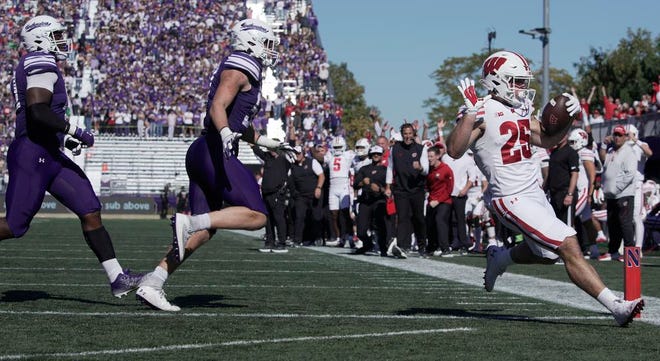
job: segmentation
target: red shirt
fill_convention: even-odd
[[[611,120],[613,119],[614,111],[617,107],[617,104],[610,102],[610,101],[608,97],[604,97],[603,101],[604,103],[604,119],[607,120]]]
[[[437,201],[440,203],[452,204],[451,195],[454,184],[454,179],[452,170],[446,163],[440,163],[438,166],[430,169],[426,181],[426,185],[429,193],[428,202]]]

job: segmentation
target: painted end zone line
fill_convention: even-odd
[[[0,360],[13,360],[51,358],[71,358],[92,356],[145,353],[169,351],[174,351],[235,346],[255,345],[259,344],[314,341],[352,339],[368,338],[382,336],[389,336],[412,335],[457,332],[469,332],[475,330],[472,328],[447,328],[443,329],[438,329],[416,330],[381,333],[356,334],[350,335],[313,336],[271,339],[235,341],[231,341],[219,343],[186,344],[155,347],[91,351],[72,353],[36,354],[26,354],[6,355],[0,356]]]

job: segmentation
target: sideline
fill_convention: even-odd
[[[572,283],[545,279],[510,273],[506,273],[498,278],[494,292],[503,292],[532,298],[579,309],[602,313],[608,312],[599,302],[589,296]],[[349,249],[332,247],[305,247],[308,249],[319,252],[384,266],[455,282],[483,288],[483,268],[442,262],[436,259],[428,259],[413,257],[403,260],[386,257],[357,255],[351,254]],[[660,326],[660,298],[644,296],[645,306],[640,319],[636,319],[635,322],[643,322]],[[242,234],[259,238],[263,231],[233,231]],[[618,296],[623,297],[622,292],[612,290]]]

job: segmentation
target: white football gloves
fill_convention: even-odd
[[[460,81],[460,83],[457,87],[464,99],[466,109],[465,111],[469,114],[475,114],[479,108],[483,107],[484,102],[492,97],[490,94],[483,98],[479,98],[476,93],[474,86],[475,84],[474,79],[466,78]]]
[[[299,152],[287,142],[281,142],[278,147],[277,150],[281,152],[282,155],[284,155],[289,163],[294,163],[296,159],[296,155],[300,153]]]
[[[242,135],[241,133],[234,132],[233,133],[229,127],[224,127],[219,131],[222,139],[223,147],[224,158],[228,159],[233,155],[236,144],[239,139]]]
[[[566,104],[567,111],[571,117],[577,115],[579,111],[580,112],[581,108],[579,100],[574,96],[571,94],[565,92],[561,94],[569,99],[565,104]]]
[[[81,142],[72,136],[67,134],[64,137],[64,146],[71,151],[74,156],[77,156],[81,154],[82,148],[82,142]]]

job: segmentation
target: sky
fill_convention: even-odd
[[[543,0],[504,0],[499,2],[483,0],[458,1],[434,0],[311,0],[314,11],[318,18],[321,41],[330,62],[337,64],[346,63],[358,83],[365,87],[365,98],[368,105],[378,107],[384,120],[388,120],[392,125],[399,125],[405,120],[426,120],[428,109],[421,107],[424,100],[435,96],[437,89],[430,76],[447,58],[468,56],[488,48],[488,31],[495,31],[497,35],[490,46],[519,52],[530,60],[535,71],[541,69],[543,53],[541,40],[518,32],[543,27]],[[646,29],[656,38],[659,34],[658,1],[646,0],[606,1],[598,0],[548,0],[550,29],[549,42],[550,67],[567,70],[573,76],[576,72],[574,65],[589,54],[591,48],[608,51],[615,49],[621,39],[627,38],[627,30]],[[541,96],[541,83],[536,81],[537,96]]]

